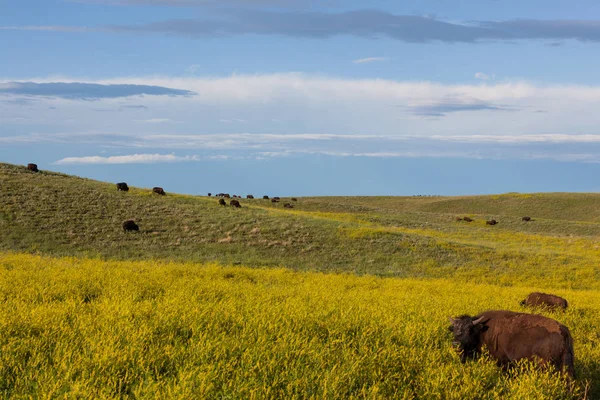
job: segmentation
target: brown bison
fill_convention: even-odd
[[[488,225],[492,225],[492,226],[497,224],[498,222],[494,219],[486,221],[487,226]]]
[[[464,219],[461,217],[456,217],[456,221],[461,221]]]
[[[463,217],[463,220],[467,222],[473,222],[474,220],[468,217]]]
[[[241,205],[238,200],[232,200],[231,199],[230,206],[238,208],[241,208]]]
[[[211,195],[213,194],[209,192],[207,195],[209,197],[213,196]]]
[[[527,216],[523,216],[525,217],[522,217],[522,221],[527,222],[531,221],[532,220],[531,217]]]
[[[254,196],[252,195],[247,195],[247,197],[246,195],[247,199],[254,199]]]
[[[296,202],[297,200],[297,198],[291,198],[291,202],[292,201]]]
[[[288,208],[291,209],[295,207],[293,205],[289,203],[285,203],[284,206],[284,208]]]
[[[268,195],[264,195],[263,198],[264,199],[268,200],[269,198],[269,196]]]
[[[124,232],[133,231],[139,231],[139,226],[133,221],[135,220],[125,220],[122,225]]]
[[[223,197],[226,198],[231,198],[230,194],[225,193],[224,195],[223,193]]]
[[[153,190],[153,193],[160,195],[166,195],[165,190],[164,192],[163,188],[159,187],[155,187],[151,190]]]
[[[38,164],[30,163],[27,166],[27,168],[28,170],[33,172],[37,172],[39,171],[37,165]]]
[[[520,304],[524,306],[535,307],[539,306],[548,308],[553,309],[560,309],[565,310],[568,306],[567,300],[561,297],[555,295],[542,293],[538,292],[533,292],[526,297]]]
[[[222,197],[221,199],[219,199],[218,203],[220,204],[218,205],[225,206],[226,206],[226,203],[224,199]]]
[[[127,184],[128,183],[122,182],[116,184],[118,192],[119,191],[123,191],[128,192],[129,190],[129,188]]]
[[[575,378],[573,340],[567,327],[552,319],[539,315],[500,310],[494,311],[486,311],[476,316],[472,317],[465,315],[455,318],[450,318],[452,325],[448,328],[454,335],[453,343],[460,353],[460,358],[463,363],[469,358],[477,358],[484,346],[498,365],[507,368],[511,363],[523,359],[533,360],[537,359],[542,365],[551,365],[559,372],[566,370],[570,377]]]
[[[271,199],[271,202],[274,203],[278,203],[280,201],[279,198],[274,197],[274,198]]]

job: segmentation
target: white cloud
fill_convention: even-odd
[[[106,157],[96,156],[74,157],[68,157],[57,161],[53,164],[62,165],[89,164],[139,164],[173,162],[199,161],[201,159],[196,156],[176,156],[172,154],[163,155],[159,154],[131,154],[133,155],[115,156]]]
[[[370,63],[380,61],[385,61],[389,59],[386,57],[369,57],[367,58],[357,59],[353,60],[353,63],[357,64]]]
[[[491,75],[486,74],[482,72],[478,72],[473,76],[477,79],[484,80],[488,81],[486,80],[494,79],[495,77],[493,74]]]

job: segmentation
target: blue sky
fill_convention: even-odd
[[[518,191],[599,191],[600,185],[593,179],[600,171],[600,73],[600,3],[580,0],[575,5],[564,1],[454,0],[365,1],[239,0],[0,0],[0,161],[22,164],[35,161],[40,167],[114,182],[125,180],[133,186],[163,186],[168,191],[188,193],[220,192],[292,195],[356,195],[467,194]]]

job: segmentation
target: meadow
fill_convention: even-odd
[[[0,392],[4,398],[115,398],[336,398],[539,399],[596,398],[600,393],[600,338],[596,327],[600,312],[600,292],[558,290],[572,302],[567,313],[545,313],[570,327],[575,340],[577,384],[571,388],[561,377],[525,364],[507,375],[487,359],[461,364],[450,343],[448,316],[491,308],[520,309],[519,302],[532,288],[512,288],[464,283],[448,280],[423,280],[317,273],[189,263],[106,261],[4,253],[0,255],[0,349]]]
[[[0,164],[0,296],[0,392],[4,397],[27,398],[81,397],[90,398],[363,398],[513,399],[600,398],[600,225],[600,194],[551,193],[453,197],[361,197],[299,198],[291,210],[265,200],[241,200],[242,209],[218,206],[216,198],[173,194],[154,196],[149,189],[133,188],[127,193],[116,191],[115,185],[46,171],[32,173],[19,166]],[[567,298],[571,306],[566,313],[539,311],[568,325],[575,340],[577,381],[569,387],[561,377],[525,364],[506,374],[485,358],[462,365],[451,345],[448,317],[495,308],[524,311],[518,302],[533,290],[549,291]],[[123,233],[121,222],[133,217],[142,229],[139,233]],[[457,215],[475,218],[473,223],[456,222]],[[500,221],[495,227],[484,224],[490,217]],[[522,215],[532,216],[533,222],[521,222]]]

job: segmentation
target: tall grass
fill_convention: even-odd
[[[596,398],[600,397],[600,337],[596,326],[600,316],[600,291],[556,291],[570,300],[570,309],[565,313],[546,313],[570,327],[575,343],[577,381],[572,388],[557,374],[525,364],[506,374],[485,358],[462,365],[452,349],[447,317],[497,308],[520,310],[519,301],[534,288],[479,285],[450,280],[385,279],[371,276],[295,272],[285,269],[254,269],[211,264],[103,261],[79,258],[57,258],[0,252],[0,392],[3,397],[25,398],[78,397],[87,398],[320,398],[545,399]]]

